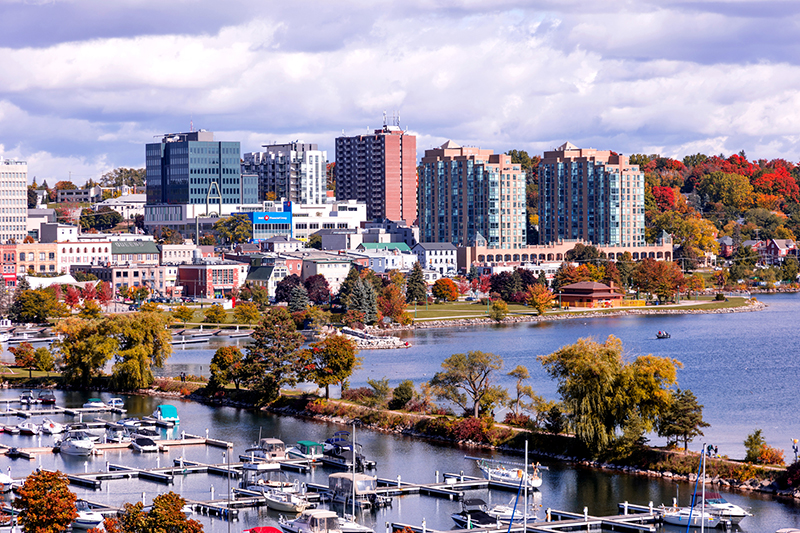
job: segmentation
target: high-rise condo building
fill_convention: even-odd
[[[6,243],[12,240],[17,243],[22,243],[27,235],[27,162],[21,161],[4,159],[0,156],[0,194],[2,198],[0,202],[0,242]]]
[[[510,156],[472,147],[462,147],[451,141],[438,148],[426,151],[421,163],[419,190],[419,221],[421,242],[449,242],[458,246],[486,246],[492,248],[521,248],[526,246],[526,230],[525,175],[519,164],[512,164]]]
[[[295,203],[306,204],[321,204],[325,202],[327,188],[326,177],[327,152],[318,150],[318,145],[298,142],[284,144],[264,145],[265,151],[245,153],[241,167],[242,174],[256,174],[258,178],[258,201],[286,199]],[[273,193],[275,197],[268,197],[268,193]]]
[[[614,152],[591,149],[581,149],[568,142],[552,151],[545,152],[539,166],[539,221],[540,243],[544,244],[564,239],[580,239],[600,245],[645,246],[644,199],[644,175],[637,165],[630,164],[628,157]]]
[[[416,137],[405,132],[399,126],[399,121],[395,120],[395,125],[385,125],[371,134],[348,137],[343,136],[336,139],[336,163],[335,167],[336,197],[342,200],[351,199],[366,203],[368,220],[379,221],[386,219],[397,221],[402,220],[412,225],[417,215]]]
[[[240,164],[240,142],[215,142],[213,132],[202,130],[186,133],[165,134],[159,143],[146,144],[146,191],[148,204],[205,204],[209,206],[219,205],[219,212],[223,204],[254,204],[258,202],[258,191],[257,176],[242,176]]]

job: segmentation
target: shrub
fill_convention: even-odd
[[[389,408],[394,410],[401,409],[414,397],[414,383],[410,380],[404,380],[393,390],[391,399],[388,405]]]
[[[342,399],[362,404],[370,403],[375,401],[375,391],[369,387],[359,387],[357,388],[349,389],[342,391],[341,395]]]
[[[762,447],[758,457],[758,461],[760,464],[773,465],[784,465],[784,452],[785,451],[765,445]]]
[[[517,427],[528,427],[531,423],[531,419],[529,416],[522,414],[514,414],[513,412],[509,412],[505,414],[504,423],[510,425]]]
[[[490,422],[485,419],[471,417],[463,419],[454,422],[452,430],[453,437],[458,440],[467,440],[480,443],[484,442],[488,442],[487,433],[490,428]]]
[[[800,462],[794,462],[788,467],[783,475],[778,479],[781,488],[788,489],[792,489],[800,486]]]
[[[762,449],[766,444],[766,442],[762,434],[762,429],[757,429],[747,437],[744,442],[744,446],[746,450],[745,462],[759,463],[759,456],[761,455]]]
[[[355,329],[363,330],[365,328],[364,324],[365,320],[365,315],[363,312],[356,310],[348,310],[345,314],[342,319],[342,323],[346,326]]]
[[[715,300],[718,301],[724,301],[725,299],[725,298],[724,294],[720,293],[717,293],[715,296]]]
[[[180,389],[180,394],[183,396],[188,396],[191,394],[189,390],[189,389],[184,387]]]
[[[408,313],[403,313],[399,318],[398,322],[402,325],[404,326],[408,326],[413,324],[414,322],[414,318],[412,314]]]

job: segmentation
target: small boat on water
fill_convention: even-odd
[[[498,518],[488,515],[486,504],[482,499],[477,498],[463,499],[461,512],[451,514],[451,517],[458,526],[465,529],[470,529],[476,527],[495,527],[499,525]]]
[[[307,509],[316,506],[305,498],[295,493],[288,492],[278,489],[269,489],[262,492],[267,504],[268,508],[278,511],[297,514]]]
[[[720,493],[712,492],[705,492],[705,509],[707,513],[729,521],[732,525],[738,525],[743,519],[753,514],[738,505],[728,502]]]
[[[32,422],[23,422],[17,426],[21,435],[26,435],[30,436],[37,435],[41,433],[41,426],[36,424]]]
[[[119,413],[125,413],[128,411],[124,407],[124,402],[122,398],[111,398],[108,403],[108,407],[110,407],[114,412]]]
[[[34,394],[32,390],[23,390],[22,394],[20,395],[19,402],[24,405],[31,405],[41,403],[41,400]]]
[[[375,468],[375,462],[367,460],[362,452],[362,444],[350,440],[350,432],[346,431],[338,431],[330,438],[325,441],[323,454],[321,458],[322,463],[327,465],[350,470],[354,468],[356,472],[362,472],[366,469]]]
[[[339,523],[339,516],[334,512],[329,510],[317,509],[307,509],[297,518],[292,520],[288,520],[281,515],[279,519],[281,529],[286,533],[342,533]]]
[[[90,456],[95,450],[94,442],[88,439],[75,436],[76,437],[66,437],[57,444],[56,447],[62,454],[77,456]]]
[[[286,449],[284,442],[276,438],[261,438],[254,446],[245,450],[245,453],[254,457],[270,461],[282,461],[287,458]]]
[[[518,464],[486,459],[467,457],[469,459],[476,459],[478,467],[481,471],[486,479],[505,482],[515,485],[519,485],[525,479],[529,488],[538,488],[542,486],[542,478],[539,471],[546,468],[537,463],[530,465],[527,475],[523,469],[525,465]],[[515,466],[518,468],[507,468],[506,465]]]
[[[47,404],[52,404],[51,405],[56,403],[56,399],[53,391],[49,390],[43,390],[38,393],[38,398],[41,404]]]
[[[97,512],[93,511],[87,502],[80,500],[76,501],[76,508],[78,512],[78,517],[72,522],[73,529],[90,529],[99,527],[103,523],[104,519],[103,515]]]
[[[701,525],[707,528],[715,528],[721,523],[722,519],[707,512],[703,512],[700,508],[683,507],[683,508],[672,507],[664,509],[662,518],[664,523],[686,527],[686,526],[699,528]]]
[[[304,459],[312,461],[316,461],[321,459],[323,454],[324,446],[322,443],[304,440],[302,441],[298,441],[296,445],[291,447],[286,450],[287,457],[291,459]]]
[[[288,476],[280,470],[280,464],[267,462],[247,462],[242,465],[243,477],[239,487],[244,489],[263,493],[268,490],[277,489],[287,492],[294,493],[299,492],[299,483],[294,483],[288,480]]]
[[[108,408],[108,405],[103,402],[101,398],[91,398],[81,406],[86,409],[94,409],[103,410]]]
[[[155,441],[149,438],[145,437],[138,437],[131,440],[130,446],[136,451],[141,453],[145,453],[158,452],[158,446]]]
[[[486,509],[486,513],[490,516],[502,522],[508,523],[512,521],[518,523],[522,522],[526,519],[530,524],[538,520],[538,516],[535,509],[530,509],[526,515],[521,503],[514,510],[514,500],[513,498],[509,504],[498,504]]]
[[[671,336],[668,332],[664,331],[658,331],[656,335],[657,339],[667,339],[671,338]]]
[[[42,433],[52,435],[63,433],[65,429],[64,425],[47,418],[44,419],[41,427]]]
[[[9,475],[0,473],[0,491],[6,493],[12,491],[15,481]],[[9,471],[10,473],[10,468]]]
[[[157,422],[176,424],[177,426],[180,422],[176,407],[171,405],[164,404],[158,406],[154,412],[152,416]]]
[[[5,425],[3,429],[5,433],[12,434],[19,434],[20,430],[18,426],[14,425]]]

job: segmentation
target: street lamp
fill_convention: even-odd
[[[793,446],[792,446],[795,458],[795,462],[797,462],[798,458],[798,439],[792,439],[792,442]]]

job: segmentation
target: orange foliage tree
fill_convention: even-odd
[[[457,300],[459,295],[458,288],[453,280],[446,278],[441,278],[434,283],[432,290],[433,296],[438,299],[448,301],[453,301]]]
[[[45,470],[32,473],[27,477],[14,502],[14,507],[20,510],[20,520],[26,532],[45,533],[57,533],[66,530],[77,517],[77,511],[75,506],[76,495],[69,490],[67,476],[59,471],[51,472]]]

